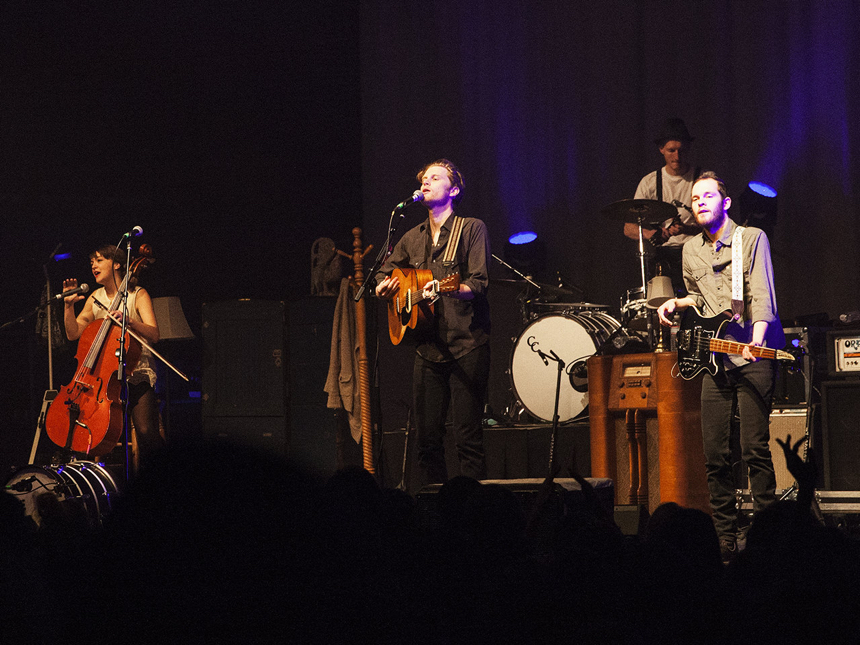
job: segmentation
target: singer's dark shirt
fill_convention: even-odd
[[[459,300],[443,295],[434,303],[435,313],[430,331],[425,335],[416,338],[418,354],[428,361],[443,362],[457,359],[489,341],[490,323],[487,296],[490,251],[487,227],[481,220],[465,218],[454,266],[444,267],[442,260],[449,241],[452,214],[442,226],[437,245],[433,246],[429,218],[403,235],[377,277],[378,281],[391,274],[395,267],[430,270],[435,280],[440,280],[454,273],[460,273],[460,283],[468,286],[474,295],[473,300]]]

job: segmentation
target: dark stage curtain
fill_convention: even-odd
[[[724,177],[735,200],[749,180],[764,181],[779,190],[779,211],[772,239],[780,312],[785,320],[825,311],[831,317],[860,308],[858,266],[858,144],[860,140],[860,92],[856,27],[860,22],[860,5],[851,2],[713,1],[638,2],[630,0],[598,2],[432,2],[364,0],[361,9],[361,57],[364,212],[369,241],[382,242],[391,207],[415,189],[414,173],[427,161],[444,156],[458,163],[467,178],[463,210],[488,222],[494,251],[500,255],[509,234],[532,228],[546,241],[548,281],[559,272],[586,291],[582,299],[616,306],[626,291],[640,284],[635,245],[622,236],[620,224],[600,216],[601,206],[632,196],[640,178],[663,163],[652,140],[666,117],[682,117],[695,137],[693,162]],[[417,224],[425,211],[413,206],[402,229]],[[506,277],[500,266],[493,266],[493,277]]]

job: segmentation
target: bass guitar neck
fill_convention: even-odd
[[[761,358],[777,360],[794,361],[794,357],[787,351],[741,343],[720,338],[730,319],[729,315],[721,314],[708,318],[701,315],[697,308],[691,306],[684,311],[676,338],[677,346],[679,372],[682,377],[689,380],[695,377],[703,370],[715,375],[718,369],[717,354],[741,355],[746,347],[755,358]]]

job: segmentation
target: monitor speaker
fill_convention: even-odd
[[[852,380],[828,381],[822,383],[823,431],[823,452],[825,489],[837,491],[860,491],[860,381]]]

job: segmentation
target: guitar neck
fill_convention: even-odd
[[[742,354],[745,347],[749,347],[752,354],[755,358],[761,358],[777,360],[778,356],[777,349],[762,347],[716,338],[710,340],[710,351],[719,353],[734,354]]]

